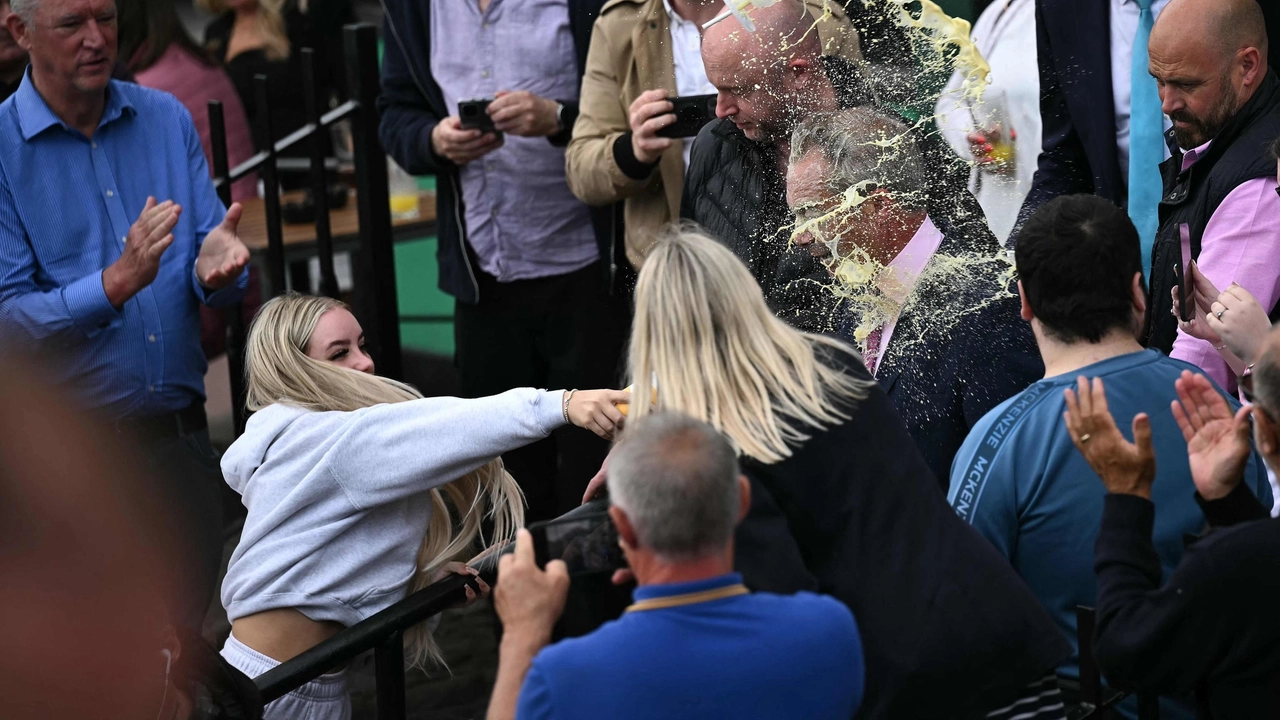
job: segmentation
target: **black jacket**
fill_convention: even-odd
[[[952,461],[972,427],[991,409],[1043,377],[1044,367],[1029,324],[1020,318],[1020,305],[1015,286],[1001,288],[997,280],[998,262],[989,260],[971,270],[922,278],[896,325],[877,377],[943,489],[948,489]],[[954,256],[977,243],[963,238],[946,220],[938,219],[933,222],[945,235],[937,254]],[[993,244],[984,257],[995,258],[998,251]]]
[[[885,393],[873,384],[866,399],[858,403],[845,423],[815,433],[786,460],[769,466],[748,459],[742,464],[754,491],[752,509],[736,534],[736,563],[748,585],[757,590],[787,593],[807,588],[835,596],[852,610],[859,626],[866,662],[866,692],[859,718],[971,718],[1013,701],[1026,685],[1048,673],[1071,654],[1070,645],[1005,559],[950,508]],[[832,362],[865,379],[871,379],[857,359],[842,354]]]
[[[1280,573],[1280,521],[1270,519],[1258,500],[1242,483],[1228,497],[1208,503],[1197,496],[1212,530],[1187,548],[1178,566],[1163,586],[1161,566],[1152,542],[1154,507],[1149,500],[1127,495],[1108,495],[1094,557],[1098,583],[1095,655],[1108,683],[1119,689],[1196,697],[1197,717],[1242,720],[1280,717]]]
[[[1098,195],[1121,207],[1127,207],[1127,179],[1122,177],[1116,140],[1117,133],[1111,75],[1109,0],[1036,0],[1037,57],[1040,85],[1040,113],[1042,121],[1042,147],[1032,185],[1019,216],[1023,220],[1047,201],[1061,195],[1082,193]]]
[[[830,331],[839,323],[831,296],[814,288],[825,283],[826,272],[808,253],[788,248],[792,218],[786,203],[785,179],[777,169],[774,145],[750,140],[728,119],[719,119],[703,127],[693,145],[683,191],[681,216],[699,224],[742,259],[756,278],[775,312],[801,329],[818,332]],[[930,216],[947,219],[985,248],[996,242],[987,227],[983,211],[967,188],[969,170],[937,133],[914,133],[932,180],[927,189]],[[823,56],[823,66],[833,84],[841,109],[863,105],[874,101],[858,69],[841,57]]]
[[[1175,267],[1199,257],[1204,230],[1217,208],[1230,192],[1248,180],[1276,176],[1276,160],[1268,151],[1269,144],[1280,136],[1280,81],[1274,71],[1268,71],[1254,95],[1218,133],[1206,153],[1185,172],[1180,172],[1183,155],[1169,131],[1169,144],[1174,153],[1161,166],[1164,188],[1159,207],[1160,223],[1153,252],[1147,322],[1144,337],[1145,344],[1169,354],[1177,335],[1177,320],[1170,314],[1173,304],[1170,289],[1176,285]],[[1184,225],[1189,234],[1191,258],[1182,257],[1181,230]]]
[[[430,2],[415,0],[385,0],[384,33],[386,40],[382,71],[382,91],[377,102],[381,114],[380,137],[384,147],[400,166],[413,175],[435,174],[437,181],[439,288],[463,302],[478,303],[479,290],[469,256],[458,167],[433,152],[430,139],[433,128],[443,119],[456,113],[445,105],[442,92],[430,72]],[[570,29],[574,39],[579,78],[584,72],[591,31],[605,0],[568,0]],[[621,231],[621,213],[612,207],[592,208],[592,219],[602,262],[611,282],[616,269],[615,250]],[[559,146],[567,144],[578,113],[578,101],[559,100],[565,107],[562,117],[566,129],[549,140]]]

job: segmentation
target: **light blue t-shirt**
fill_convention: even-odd
[[[1195,498],[1185,442],[1169,407],[1176,396],[1174,383],[1184,369],[1203,374],[1198,368],[1150,349],[1104,360],[1067,374],[1042,380],[990,411],[973,428],[953,462],[948,500],[962,519],[970,523],[1008,559],[1076,647],[1076,605],[1095,606],[1094,544],[1098,534],[1106,491],[1104,485],[1072,443],[1063,420],[1065,387],[1074,387],[1077,376],[1104,378],[1109,408],[1119,428],[1130,441],[1132,417],[1145,411],[1150,419],[1158,472],[1151,492],[1156,511],[1153,537],[1166,579],[1182,557],[1184,536],[1201,532],[1206,522]],[[1254,453],[1245,469],[1245,482],[1267,508],[1273,501],[1262,460]],[[1059,671],[1070,676],[1079,676],[1075,655]]]
[[[833,598],[802,592],[790,596],[756,593],[684,603],[650,610],[632,610],[588,635],[547,646],[536,656],[524,681],[518,703],[516,720],[631,720],[700,718],[846,720],[854,716],[862,700],[864,681],[863,654],[855,620],[847,607]],[[741,575],[734,573],[696,582],[638,587],[634,594],[636,600],[694,601],[704,593],[742,583]]]

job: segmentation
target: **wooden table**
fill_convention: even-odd
[[[265,253],[268,245],[265,204],[261,197],[241,201],[244,209],[238,229],[239,237],[253,253]],[[434,232],[436,217],[436,198],[433,192],[419,193],[419,217],[411,220],[392,219],[395,241],[416,239]],[[345,207],[330,210],[330,225],[335,251],[341,245],[349,246],[358,240],[359,227],[356,196],[353,191]],[[299,224],[282,223],[283,238],[286,254],[291,260],[316,255],[314,222]],[[303,199],[301,190],[282,194],[281,204]]]
[[[311,284],[309,260],[318,255],[314,222],[292,224],[281,222],[286,267],[287,283],[294,288],[309,288]],[[261,197],[242,201],[244,210],[238,229],[238,235],[250,250],[265,291],[273,296],[276,291],[270,287],[270,272],[267,262],[268,237],[266,225],[265,204]],[[359,226],[356,195],[353,191],[343,209],[330,209],[330,225],[333,249],[335,254],[357,250],[359,242]],[[407,220],[392,218],[393,240],[397,242],[419,239],[435,233],[436,197],[433,192],[421,192],[419,196],[419,217]],[[301,200],[305,194],[302,190],[282,194],[281,203]]]

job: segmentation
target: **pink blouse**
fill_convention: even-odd
[[[236,90],[223,69],[217,66],[205,64],[175,43],[171,45],[156,63],[146,70],[136,73],[137,82],[141,85],[167,92],[175,96],[191,113],[212,172],[211,134],[208,112],[208,101],[217,100],[223,104],[229,165],[233,168],[253,156],[253,142],[245,111]],[[257,197],[256,174],[236,182],[232,188],[233,201]]]

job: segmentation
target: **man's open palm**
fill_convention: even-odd
[[[1175,384],[1179,400],[1172,403],[1171,409],[1187,443],[1188,459],[1193,480],[1200,495],[1209,500],[1225,497],[1241,480],[1251,449],[1248,407],[1233,413],[1227,402],[1206,377],[1185,370]]]
[[[215,290],[225,288],[237,278],[249,260],[250,254],[248,249],[237,235],[237,228],[242,212],[242,206],[238,203],[233,203],[227,212],[223,222],[205,237],[196,264],[197,277],[205,286]]]

